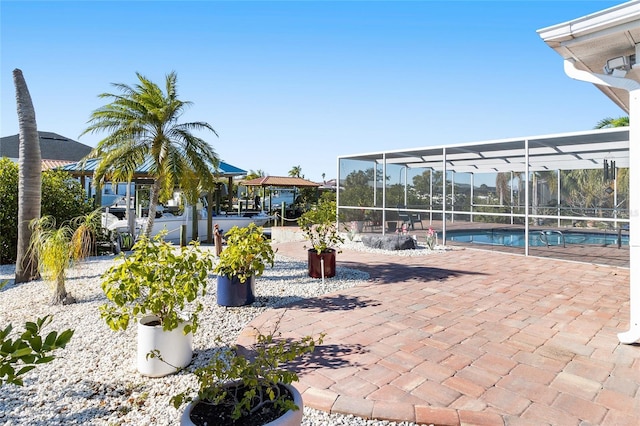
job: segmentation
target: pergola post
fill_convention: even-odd
[[[640,174],[637,169],[640,159],[640,130],[636,121],[640,119],[640,82],[626,78],[592,73],[577,69],[570,60],[564,60],[565,73],[570,77],[582,81],[625,90],[629,92],[629,221],[630,229],[629,236],[630,258],[630,319],[629,330],[618,334],[619,342],[627,344],[632,344],[640,340],[640,267],[632,261],[639,258],[640,254]]]
[[[637,259],[640,257],[640,172],[637,168],[640,164],[640,133],[636,119],[640,121],[640,88],[629,91],[630,100],[629,105],[629,193],[630,198],[629,207],[630,222],[629,243],[631,260]],[[640,269],[632,260],[630,264],[630,321],[629,330],[618,334],[619,339],[621,343],[630,344],[640,340]]]

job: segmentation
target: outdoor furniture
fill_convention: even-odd
[[[401,211],[397,214],[399,219],[403,225],[406,224],[408,229],[415,230],[415,224],[419,224],[421,229],[424,229],[420,215],[420,213],[410,212],[405,211]]]

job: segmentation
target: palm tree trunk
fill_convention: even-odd
[[[161,188],[161,184],[160,179],[155,179],[151,187],[147,222],[146,223],[146,229],[144,229],[144,235],[150,238],[153,227],[154,222]]]
[[[25,282],[39,278],[37,267],[37,260],[29,248],[32,231],[28,226],[32,220],[40,217],[41,213],[41,157],[38,133],[34,109],[27,85],[21,70],[15,68],[13,75],[16,92],[17,110],[19,125],[19,162],[18,207],[18,233],[15,283]]]

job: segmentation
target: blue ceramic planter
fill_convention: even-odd
[[[237,277],[217,276],[217,303],[222,306],[241,306],[250,304],[255,301],[255,276],[252,276],[243,283],[241,283]]]

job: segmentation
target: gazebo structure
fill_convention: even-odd
[[[265,203],[268,198],[269,202],[265,205],[269,206],[268,210],[272,211],[271,197],[266,197],[268,190],[270,195],[274,190],[289,189],[293,190],[292,202],[295,202],[297,190],[301,188],[318,188],[322,185],[299,177],[262,176],[254,179],[243,181],[241,184],[247,187],[261,188],[262,192],[261,196]],[[284,220],[284,212],[282,212],[283,218]]]
[[[89,159],[84,164],[80,162],[66,165],[61,168],[71,174],[71,175],[80,179],[84,188],[90,191],[91,187],[87,183],[92,177],[95,170],[99,163],[100,159]],[[217,170],[215,171],[216,175],[223,177],[228,179],[228,188],[232,188],[232,181],[234,177],[243,176],[248,173],[244,170],[222,161],[220,161]],[[151,184],[149,171],[152,162],[148,161],[136,169],[132,177],[132,182],[140,184]],[[232,195],[231,191],[226,191],[229,198],[229,205],[232,204]],[[96,192],[96,198],[100,197],[102,194]],[[89,198],[92,193],[88,193]]]
[[[447,225],[455,222],[496,222],[510,225],[519,224],[524,228],[524,254],[529,255],[529,227],[536,225],[558,228],[596,221],[612,229],[629,229],[629,253],[632,260],[640,256],[640,174],[633,168],[640,163],[640,131],[636,130],[636,117],[640,112],[640,65],[636,68],[636,43],[640,43],[640,2],[632,1],[576,20],[539,30],[540,37],[565,59],[565,71],[570,77],[592,83],[630,115],[630,127],[518,138],[454,145],[426,147],[338,156],[338,209],[342,216],[353,221],[365,220],[380,225],[372,230],[383,234],[392,230],[388,223],[402,223],[413,226],[415,217],[420,222],[441,221],[443,238],[446,242]],[[569,171],[597,170],[603,174],[600,195],[604,201],[594,207],[578,209],[561,196],[563,185],[568,181]],[[619,334],[620,342],[631,343],[640,340],[640,269],[630,261],[630,330]],[[620,196],[620,183],[628,172],[628,183],[624,196]]]
[[[98,207],[102,205],[103,187],[99,190],[91,185],[91,180],[94,172],[99,163],[100,159],[90,159],[85,162],[81,162],[65,165],[61,169],[68,172],[73,176],[79,178],[84,189],[86,189],[88,198],[92,197],[92,190],[96,189],[95,198],[95,203]],[[227,188],[232,188],[233,178],[246,175],[246,171],[222,161],[220,161],[215,174],[220,177],[228,179]],[[150,159],[135,170],[131,183],[135,185],[148,185],[153,182],[149,173],[151,165]],[[220,188],[216,188],[217,196],[220,197],[226,195],[230,206],[232,205],[233,194],[231,190],[226,191],[226,194]],[[125,182],[124,194],[117,194],[125,197],[126,201],[131,199],[131,185]],[[211,219],[214,193],[208,193],[208,217]],[[212,241],[213,232],[211,223],[209,223],[207,235],[207,242]],[[127,213],[131,229],[133,230],[133,217]],[[126,212],[130,211],[133,207],[127,205]]]

